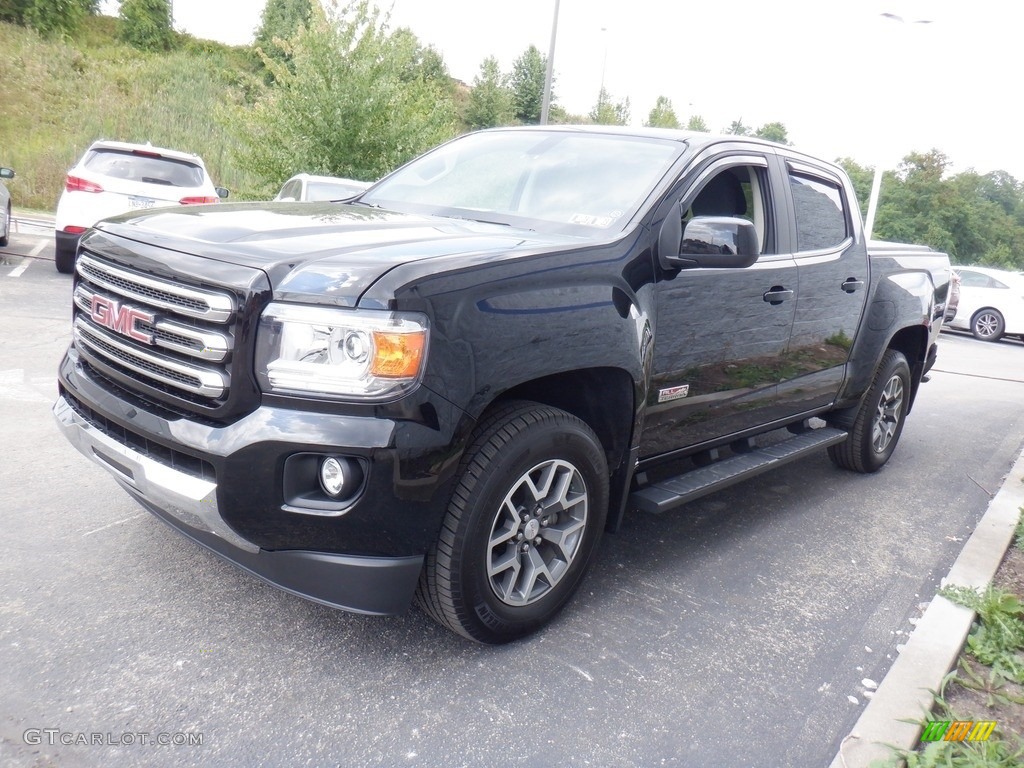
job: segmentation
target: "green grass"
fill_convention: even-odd
[[[1010,573],[1020,573],[1020,565],[1011,567],[1008,559],[996,574],[995,584],[981,590],[951,585],[939,591],[942,596],[975,612],[976,618],[955,670],[947,675],[935,696],[935,705],[929,719],[956,721],[994,720],[998,724],[988,741],[937,741],[920,745],[917,750],[898,750],[884,766],[906,766],[910,768],[1017,768],[1024,765],[1024,740],[1019,732],[1024,704],[1024,603],[1021,596],[997,585],[1018,583]],[[1024,549],[1024,508],[1016,526],[1016,547]]]
[[[193,152],[202,156],[215,182],[232,190],[233,199],[250,199],[265,195],[276,180],[257,179],[237,168],[231,152],[236,143],[227,114],[230,107],[248,103],[264,86],[250,51],[180,36],[178,50],[163,54],[143,53],[116,41],[116,18],[98,17],[88,19],[74,39],[46,39],[27,29],[0,22],[0,82],[5,83],[0,100],[0,164],[13,167],[19,175],[10,185],[16,206],[53,211],[67,172],[92,141],[100,138],[153,144]]]

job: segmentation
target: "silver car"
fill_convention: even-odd
[[[12,206],[9,192],[4,184],[0,181],[0,247],[8,246],[12,217]],[[0,179],[14,179],[15,173],[12,169],[5,167],[0,167]]]
[[[276,201],[327,201],[338,200],[352,197],[368,188],[371,183],[350,179],[300,173],[288,180],[274,199]]]

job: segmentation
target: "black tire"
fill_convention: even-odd
[[[894,451],[903,429],[911,392],[911,374],[906,358],[901,352],[889,349],[884,355],[870,387],[858,409],[830,418],[831,425],[849,430],[849,437],[842,443],[829,447],[829,455],[833,462],[840,467],[862,473],[872,473],[884,466]]]
[[[58,272],[64,274],[70,274],[74,272],[76,257],[76,249],[64,246],[58,241],[55,246],[55,265]]]
[[[975,338],[984,341],[998,341],[1005,332],[1005,321],[1000,312],[991,308],[986,308],[976,312],[971,321],[971,331]]]
[[[513,402],[499,408],[481,423],[460,467],[461,476],[451,499],[438,539],[428,553],[416,595],[417,604],[441,625],[480,643],[501,644],[528,635],[550,621],[570,600],[591,563],[605,523],[608,501],[608,472],[605,454],[597,437],[585,423],[564,411],[530,402]]]
[[[3,235],[0,239],[0,247],[4,247],[8,246],[10,233],[12,212],[11,204],[9,202],[6,208],[5,230]]]

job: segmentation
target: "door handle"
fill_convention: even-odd
[[[843,282],[841,286],[843,291],[848,293],[852,293],[864,287],[865,281],[850,277]]]
[[[780,304],[793,297],[795,291],[779,286],[774,286],[763,294],[763,300],[774,306]]]

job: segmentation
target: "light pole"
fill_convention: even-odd
[[[557,26],[559,11],[559,0],[555,0],[554,13],[549,50],[549,54],[547,60],[544,91],[540,121],[540,125],[546,125],[548,121],[551,97],[551,89],[553,73],[553,65],[557,32]]]
[[[878,197],[879,199],[883,172],[882,164],[878,161],[875,168],[868,204],[868,208],[864,225],[865,239],[871,239],[874,221],[877,211]],[[932,24],[932,19],[919,19],[908,22],[901,16],[891,13],[881,13],[880,16],[903,24]]]

